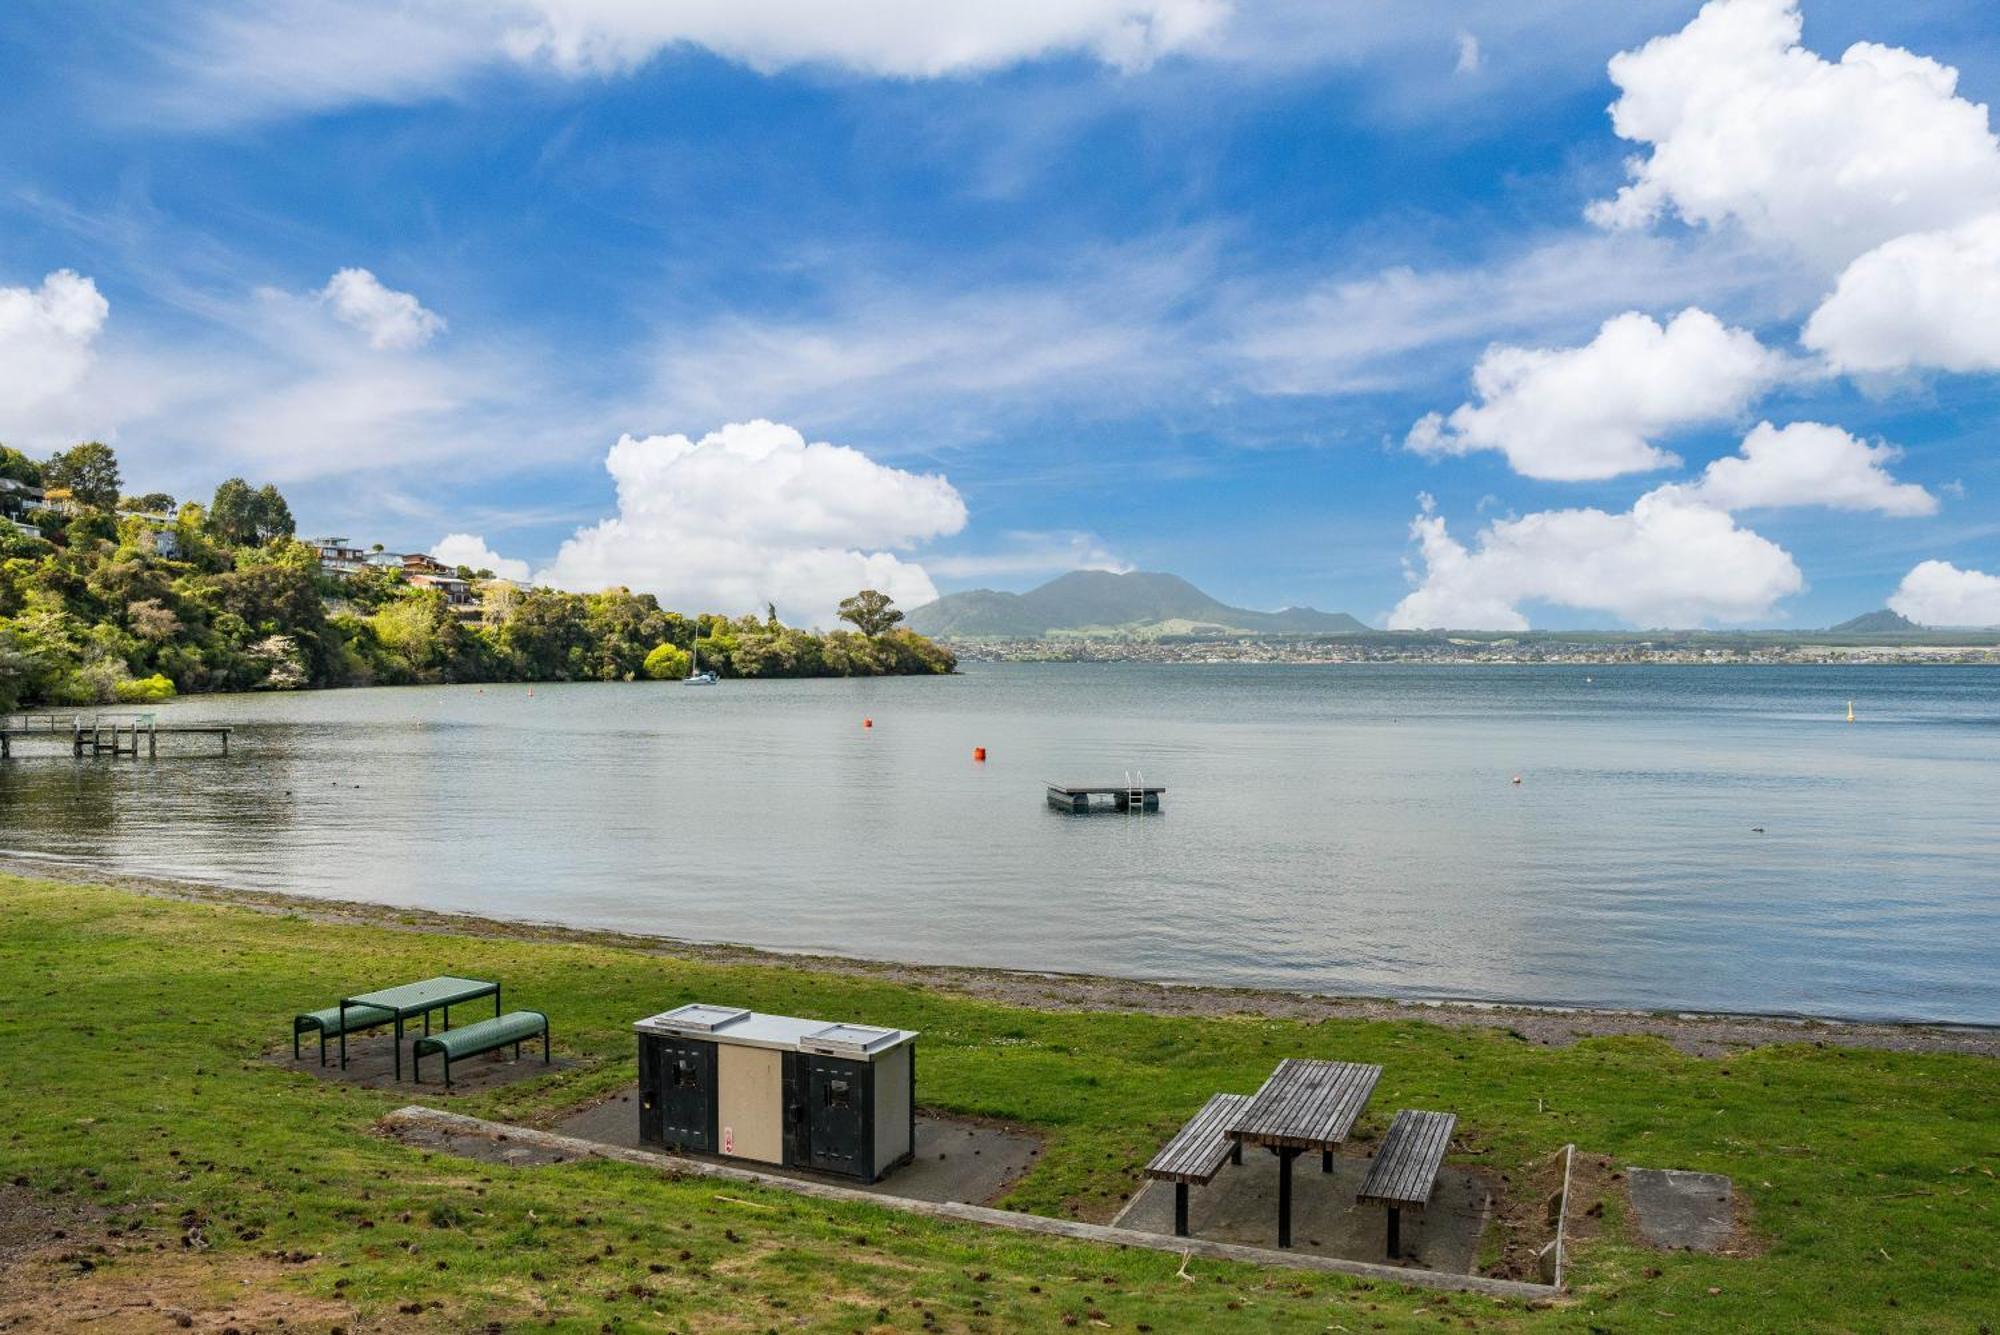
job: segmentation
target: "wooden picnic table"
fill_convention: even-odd
[[[1267,1147],[1279,1158],[1278,1247],[1291,1247],[1293,1161],[1301,1152],[1321,1150],[1323,1171],[1331,1171],[1332,1150],[1345,1140],[1368,1101],[1382,1073],[1381,1066],[1311,1059],[1284,1059],[1257,1095],[1232,1119],[1225,1133],[1241,1144]]]
[[[400,1081],[400,1061],[404,1019],[419,1014],[423,1015],[425,1035],[430,1033],[430,1011],[443,1008],[445,1029],[449,1029],[451,1005],[473,1000],[489,995],[493,997],[495,1018],[501,1015],[501,988],[499,982],[448,976],[440,976],[420,981],[341,998],[339,1004],[341,1012],[340,1064],[343,1069],[347,1066],[345,1011],[352,1006],[369,1006],[392,1012],[394,1020],[393,1046],[395,1078]]]

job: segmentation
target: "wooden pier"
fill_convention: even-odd
[[[151,713],[15,716],[0,719],[0,759],[12,759],[16,741],[50,740],[67,745],[73,757],[101,755],[138,757],[143,744],[147,757],[157,757],[160,736],[194,736],[218,738],[222,757],[229,754],[230,727],[215,725],[161,725]]]
[[[1143,785],[1073,786],[1050,783],[1047,787],[1047,801],[1052,808],[1065,813],[1079,815],[1106,811],[1133,814],[1159,811],[1165,787]]]

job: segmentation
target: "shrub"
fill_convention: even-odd
[[[114,687],[116,698],[121,703],[151,703],[172,699],[176,693],[174,682],[164,675],[156,673],[148,677],[117,682]]]

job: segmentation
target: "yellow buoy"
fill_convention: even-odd
[[[1852,723],[1856,721],[1854,711],[1853,702],[1851,699],[1848,703],[1846,722]]]

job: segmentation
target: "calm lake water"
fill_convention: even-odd
[[[186,699],[163,711],[173,721],[226,721],[239,727],[229,759],[17,760],[0,768],[0,847],[116,869],[249,887],[800,950],[1354,993],[2000,1022],[2000,671],[1972,668],[973,666],[953,679],[401,689]],[[1064,817],[1044,805],[1043,781],[1117,783],[1129,770],[1169,789],[1161,815]]]

